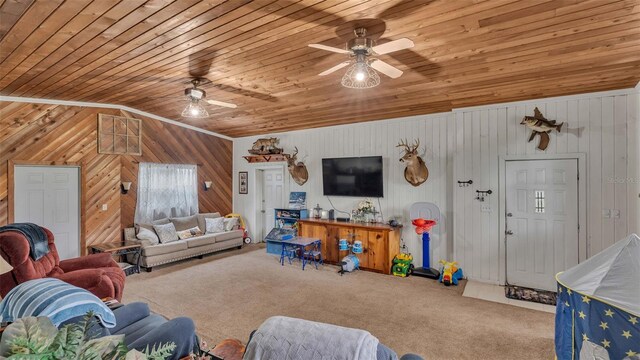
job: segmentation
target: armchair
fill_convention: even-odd
[[[15,286],[29,280],[46,277],[54,277],[76,286],[86,289],[101,298],[110,297],[121,300],[126,275],[108,253],[94,254],[82,257],[60,261],[54,241],[54,235],[47,229],[43,227],[48,239],[49,253],[36,261],[29,256],[29,242],[22,233],[14,231],[8,231],[0,233],[0,254],[14,269],[10,272],[0,275],[0,296],[4,296]]]

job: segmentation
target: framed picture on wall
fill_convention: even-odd
[[[246,172],[239,172],[239,194],[248,194],[248,172],[244,171]]]

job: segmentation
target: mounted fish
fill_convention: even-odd
[[[295,146],[295,151],[292,155],[287,154],[283,154],[287,160],[288,169],[293,179],[298,185],[302,186],[307,182],[309,175],[306,166],[303,162],[296,162],[297,160],[298,149]]]
[[[530,142],[534,139],[537,134],[540,138],[537,148],[544,151],[548,146],[550,140],[549,133],[554,129],[560,132],[562,127],[564,123],[556,124],[556,120],[549,120],[544,117],[537,107],[534,110],[534,116],[525,116],[520,124],[524,125],[533,131],[530,136],[528,142]]]
[[[419,186],[426,181],[429,175],[428,169],[424,161],[417,153],[420,142],[417,139],[412,146],[409,146],[406,139],[400,142],[396,147],[403,147],[404,155],[399,160],[406,163],[406,167],[404,171],[404,176],[407,181],[408,182],[415,187]]]

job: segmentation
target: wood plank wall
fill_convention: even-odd
[[[231,174],[232,170],[232,142],[227,140],[133,114],[127,114],[119,110],[91,108],[76,106],[6,102],[0,102],[0,226],[8,223],[8,160],[58,163],[81,163],[84,175],[82,182],[84,193],[84,243],[88,245],[121,240],[123,227],[132,225],[135,208],[137,169],[139,162],[181,163],[198,164],[200,212],[219,211],[224,214],[232,210]],[[143,156],[102,155],[97,153],[97,113],[130,116],[143,119]],[[120,195],[120,181],[132,181],[132,189],[127,195]],[[214,181],[210,191],[204,191],[202,184],[204,180]],[[103,204],[107,204],[107,211],[101,210]]]

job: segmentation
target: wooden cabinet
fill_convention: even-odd
[[[338,243],[340,239],[346,239],[350,243],[361,240],[363,248],[363,253],[355,255],[359,258],[361,269],[390,274],[391,267],[393,258],[400,252],[399,246],[400,242],[400,229],[381,224],[345,223],[327,220],[306,219],[299,221],[300,231],[300,236],[318,238],[322,240],[322,254],[325,261],[334,264],[339,264],[342,258],[347,255],[349,251],[339,251]]]

